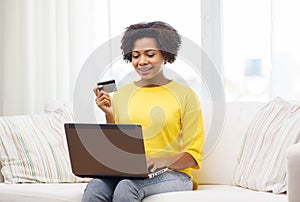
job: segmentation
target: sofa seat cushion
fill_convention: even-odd
[[[190,202],[198,201],[213,202],[286,202],[287,198],[286,194],[274,194],[267,192],[260,192],[227,185],[200,185],[199,190],[195,191],[173,192],[154,195],[148,197],[143,200],[143,202],[181,202],[183,201]],[[0,183],[0,201],[11,202],[17,202],[21,201],[26,202],[65,202],[80,202],[87,183],[78,183],[40,184],[35,183],[29,184],[6,184]]]
[[[144,199],[143,202],[183,202],[181,201],[190,202],[198,201],[209,202],[286,202],[288,197],[284,194],[275,194],[267,192],[260,192],[232,186],[228,185],[200,185],[199,190],[195,191],[183,192],[178,192],[166,193],[155,195],[150,196]]]
[[[19,201],[26,202],[80,202],[85,188],[88,183],[49,183],[45,184],[37,183],[12,184],[0,183],[0,201],[11,202],[21,202]]]

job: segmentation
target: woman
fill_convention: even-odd
[[[134,68],[141,78],[137,81],[122,87],[113,95],[113,102],[108,93],[101,90],[101,86],[97,86],[94,90],[96,97],[96,103],[101,110],[105,113],[107,123],[134,123],[142,125],[144,138],[145,149],[147,156],[147,165],[153,170],[160,167],[167,166],[170,170],[156,177],[142,180],[118,179],[93,179],[87,186],[82,201],[96,201],[137,202],[150,195],[166,192],[190,190],[197,189],[197,183],[192,178],[191,172],[192,168],[199,169],[203,154],[202,152],[204,140],[202,116],[199,102],[196,94],[187,86],[179,83],[166,77],[163,70],[164,66],[167,62],[172,63],[175,61],[181,42],[181,38],[175,29],[166,23],[157,21],[156,22],[142,23],[132,25],[127,28],[122,39],[122,43],[121,48],[123,52],[123,57],[126,62],[131,62]]]

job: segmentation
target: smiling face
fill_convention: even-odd
[[[135,42],[133,46],[132,55],[132,64],[137,72],[141,77],[142,80],[145,81],[150,84],[161,83],[161,81],[165,79],[162,69],[164,65],[165,60],[161,52],[157,46],[157,41],[153,38],[143,37],[145,38],[137,39]]]

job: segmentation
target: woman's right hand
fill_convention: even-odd
[[[106,92],[102,90],[101,91],[102,86],[98,86],[93,89],[93,90],[96,97],[95,101],[98,107],[107,115],[112,115],[112,101],[110,95]]]

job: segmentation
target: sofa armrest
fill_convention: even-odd
[[[0,162],[0,183],[3,183],[4,182],[4,178],[1,172],[2,166]]]
[[[287,151],[287,176],[288,192],[287,190],[288,200],[290,202],[299,202],[300,200],[300,194],[299,190],[300,184],[300,174],[299,176],[300,170],[300,142],[289,147]]]

